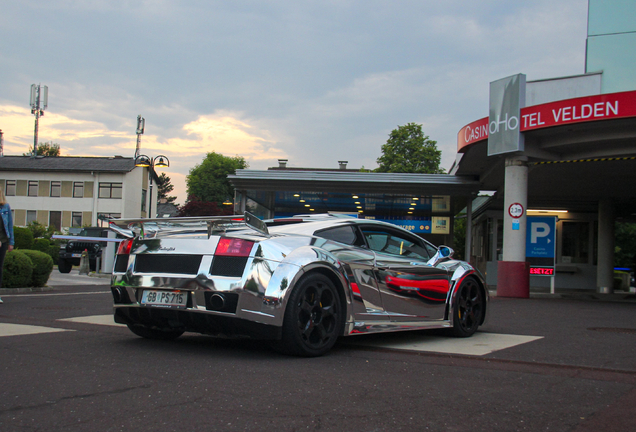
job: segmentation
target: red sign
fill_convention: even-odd
[[[612,93],[558,101],[522,108],[520,114],[520,132],[569,124],[629,117],[636,117],[636,91]],[[471,144],[487,139],[489,131],[489,118],[485,117],[467,125],[458,132],[458,153]]]
[[[554,275],[554,268],[552,267],[530,267],[530,275],[545,275],[550,276]]]
[[[524,214],[524,210],[523,206],[519,203],[514,203],[509,206],[509,215],[513,218],[519,218]]]

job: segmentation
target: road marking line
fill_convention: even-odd
[[[74,331],[74,330],[55,328],[45,327],[41,326],[25,325],[16,324],[0,323],[0,337],[9,336],[27,335],[69,331]]]
[[[114,322],[114,318],[112,314],[107,315],[95,315],[91,316],[77,317],[62,319],[58,319],[58,321],[63,321],[81,323],[101,325],[115,326],[126,327],[125,325],[116,323]]]
[[[399,335],[388,335],[381,339],[375,334],[372,339],[365,341],[363,336],[357,336],[346,342],[357,345],[404,350],[428,352],[482,356],[494,352],[537,340],[544,336],[525,336],[479,332],[468,338],[458,338],[410,334],[403,333]]]

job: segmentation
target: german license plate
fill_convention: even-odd
[[[144,290],[142,297],[141,303],[148,305],[155,305],[179,307],[186,308],[187,300],[187,292],[181,291],[166,291]]]
[[[81,256],[81,254],[79,253],[73,253],[72,256],[74,258],[80,258]]]

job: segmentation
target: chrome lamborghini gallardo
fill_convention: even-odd
[[[112,277],[115,321],[127,325],[132,332],[146,338],[175,339],[187,331],[205,334],[270,339],[277,350],[293,355],[318,356],[328,352],[339,337],[370,333],[437,328],[448,328],[449,333],[459,337],[471,336],[485,320],[489,295],[482,276],[468,263],[452,259],[453,250],[444,246],[437,248],[419,237],[396,226],[378,221],[315,215],[263,221],[248,213],[243,216],[112,220],[110,228],[127,238],[119,245]]]

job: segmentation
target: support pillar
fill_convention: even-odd
[[[597,268],[597,293],[613,293],[614,259],[614,251],[615,245],[614,228],[615,218],[613,204],[610,199],[603,199],[599,201],[598,210],[598,245]]]
[[[466,216],[465,251],[464,258],[467,262],[471,262],[472,244],[472,238],[473,240],[472,231],[472,209],[473,197],[469,196],[466,206]]]
[[[507,157],[505,164],[505,181],[503,229],[503,260],[498,263],[497,296],[525,298],[529,298],[529,268],[526,262],[526,224],[528,169],[525,158],[515,157]],[[509,212],[511,205],[516,203],[521,204],[523,211],[521,217],[513,218]]]

